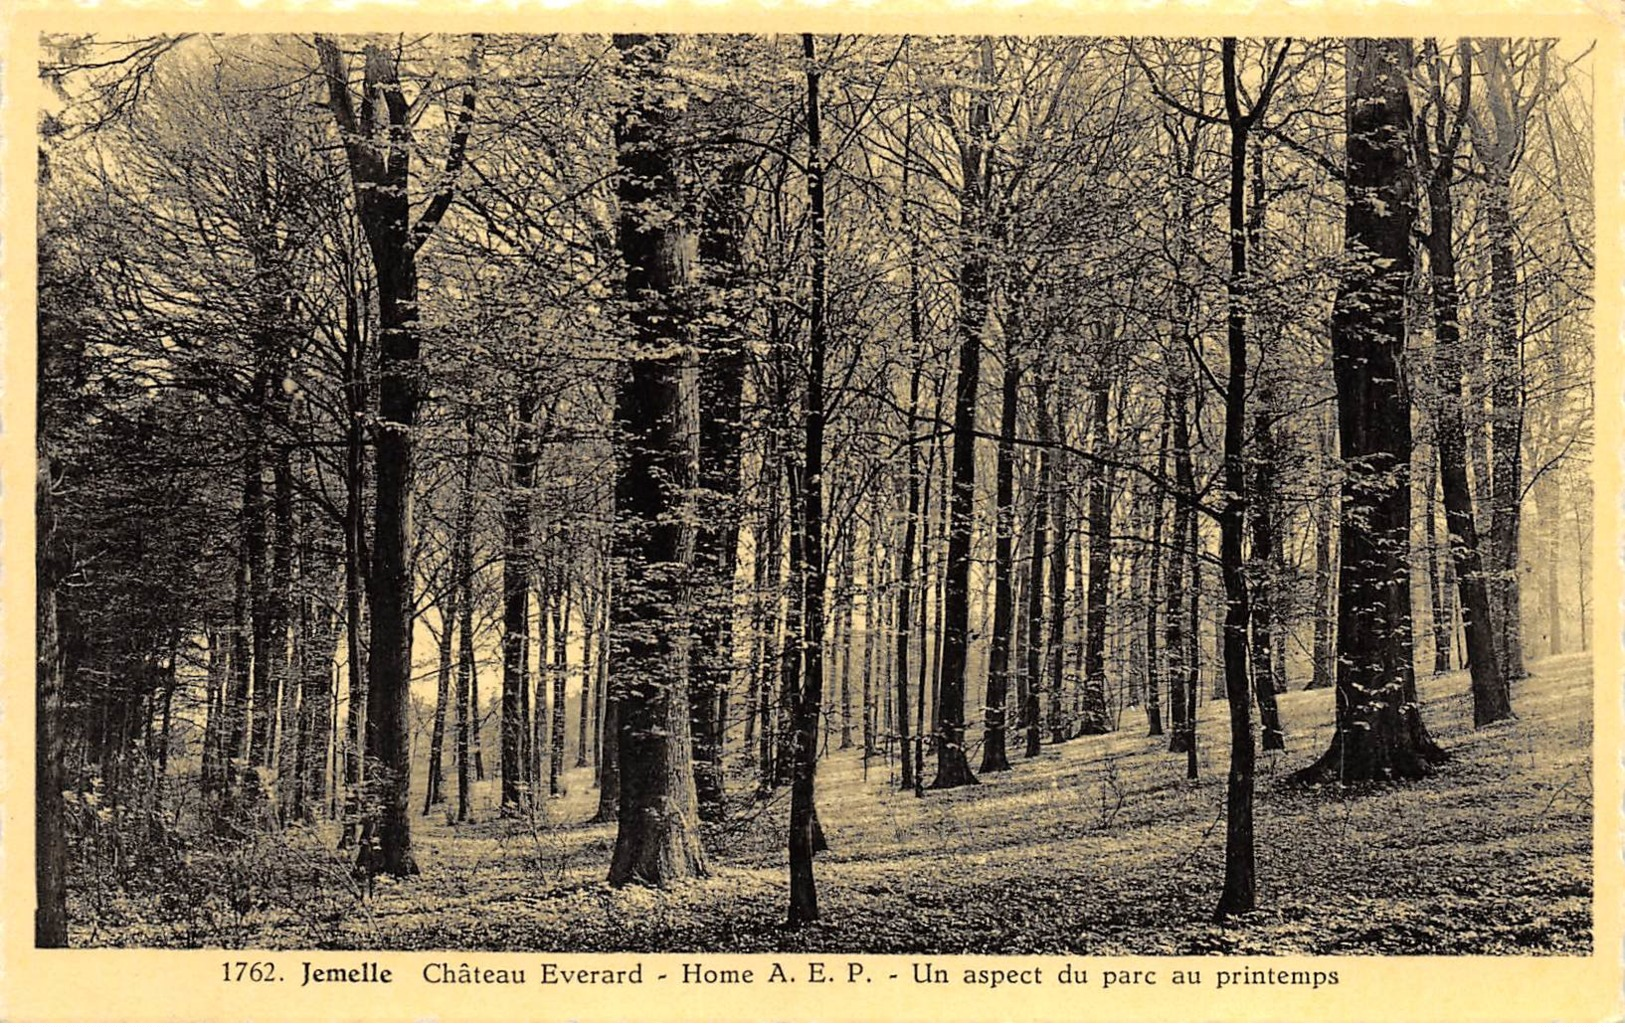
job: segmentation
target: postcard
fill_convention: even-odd
[[[14,5],[7,21],[3,384],[3,941],[0,1014],[20,1020],[1612,1020],[1622,1015],[1620,373],[1622,39],[1616,11],[1491,3],[963,5],[187,5]]]

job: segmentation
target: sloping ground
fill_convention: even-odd
[[[732,826],[711,836],[712,876],[663,890],[603,886],[614,826],[582,826],[594,801],[586,771],[571,771],[568,794],[548,814],[559,826],[489,822],[452,829],[441,820],[420,822],[421,876],[404,882],[381,881],[371,902],[331,904],[320,917],[268,908],[251,914],[217,944],[568,951],[845,951],[887,953],[1576,953],[1591,949],[1591,661],[1578,655],[1539,663],[1514,694],[1520,720],[1474,732],[1464,674],[1422,681],[1426,723],[1455,758],[1436,776],[1419,784],[1354,792],[1286,788],[1285,776],[1318,756],[1330,731],[1331,694],[1295,692],[1280,697],[1291,752],[1261,760],[1257,806],[1259,911],[1219,929],[1209,921],[1222,876],[1225,706],[1209,701],[1201,712],[1201,780],[1186,783],[1183,758],[1143,735],[1143,716],[1130,710],[1116,736],[1071,741],[973,787],[916,798],[888,787],[888,767],[872,760],[867,779],[855,753],[834,753],[820,768],[820,814],[833,848],[817,862],[823,921],[796,932],[785,931],[784,799],[763,808],[742,805]],[[174,935],[145,934],[139,944],[186,944]]]

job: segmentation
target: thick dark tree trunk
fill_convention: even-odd
[[[956,282],[960,301],[956,326],[960,346],[953,421],[952,485],[950,493],[941,660],[938,680],[937,729],[937,770],[931,788],[950,788],[976,783],[965,752],[965,700],[969,631],[969,579],[975,498],[975,433],[981,354],[989,301],[988,208],[992,169],[988,92],[978,89],[971,93],[967,138],[960,143],[959,241],[960,253]],[[981,83],[990,86],[993,72],[992,38],[984,38],[979,46]]]
[[[1409,406],[1401,361],[1406,339],[1405,296],[1413,270],[1411,235],[1416,209],[1409,77],[1412,65],[1411,43],[1404,40],[1349,40],[1347,46],[1347,162],[1346,249],[1352,259],[1334,303],[1331,331],[1340,427],[1340,453],[1345,467],[1338,602],[1337,710],[1334,737],[1324,757],[1297,775],[1300,780],[1349,782],[1422,777],[1446,757],[1423,726],[1414,679],[1411,626],[1409,465],[1412,447]]]
[[[378,251],[382,327],[379,406],[375,466],[376,497],[375,528],[369,592],[372,620],[365,751],[377,778],[368,781],[379,811],[377,835],[382,853],[382,871],[399,877],[417,872],[410,831],[410,695],[413,616],[413,529],[414,427],[419,397],[421,367],[416,329],[416,275],[411,255],[403,250],[392,267],[387,261],[389,250]]]
[[[1499,177],[1491,177],[1484,208],[1491,250],[1490,273],[1492,408],[1492,439],[1490,551],[1493,571],[1491,595],[1501,629],[1498,636],[1503,674],[1508,682],[1526,677],[1521,636],[1520,537],[1521,533],[1523,389],[1522,343],[1517,306],[1517,281],[1509,183]]]
[[[1230,723],[1230,758],[1227,779],[1225,876],[1216,914],[1219,920],[1255,907],[1255,865],[1253,811],[1254,774],[1256,755],[1249,690],[1249,627],[1253,622],[1243,549],[1249,505],[1245,444],[1247,425],[1248,356],[1246,318],[1250,292],[1246,206],[1247,143],[1251,127],[1266,108],[1276,75],[1271,74],[1252,109],[1243,115],[1238,76],[1236,38],[1228,37],[1221,43],[1225,101],[1229,126],[1230,160],[1228,219],[1231,261],[1227,289],[1227,335],[1228,369],[1224,391],[1225,405],[1223,478],[1226,496],[1220,515],[1220,560],[1225,599],[1222,654]],[[1258,467],[1254,497],[1257,502],[1253,558],[1261,577],[1269,573],[1271,560],[1267,497],[1273,486],[1267,393],[1259,412]],[[1255,690],[1263,713],[1266,749],[1283,747],[1275,706],[1268,640],[1268,610],[1262,610],[1258,619],[1267,648],[1254,659],[1259,672]]]
[[[809,311],[808,373],[803,414],[805,423],[803,460],[802,515],[803,576],[800,583],[803,608],[803,673],[792,709],[794,766],[789,823],[789,923],[794,926],[818,920],[819,908],[812,858],[819,847],[815,801],[818,723],[823,700],[825,556],[823,532],[824,383],[827,338],[826,315],[827,230],[821,136],[820,79],[814,35],[806,32],[802,38],[806,66],[807,178],[811,231],[811,293]]]
[[[670,36],[617,35],[614,41],[627,76],[631,97],[615,123],[620,211],[617,240],[627,268],[626,289],[634,335],[632,355],[617,388],[615,416],[623,449],[615,496],[615,551],[624,578],[616,583],[611,604],[612,690],[616,707],[620,787],[617,837],[609,874],[610,884],[661,884],[706,873],[700,845],[687,704],[689,585],[695,542],[691,503],[698,476],[698,382],[685,295],[695,282],[693,230],[681,219],[682,197],[675,161],[674,112],[666,98],[665,60],[676,40]]]
[[[1490,518],[1487,567],[1489,595],[1496,628],[1495,639],[1503,676],[1508,683],[1526,676],[1521,638],[1520,546],[1524,369],[1515,229],[1513,222],[1513,175],[1522,155],[1525,126],[1519,124],[1518,89],[1509,57],[1510,40],[1487,39],[1478,54],[1485,72],[1483,107],[1490,117],[1475,122],[1474,147],[1483,171],[1480,205],[1489,252],[1489,387],[1491,412],[1489,474],[1477,480],[1488,483]]]
[[[381,47],[367,47],[360,117],[356,116],[342,54],[332,38],[319,36],[316,41],[329,91],[329,102],[345,147],[360,219],[371,253],[376,281],[380,331],[378,420],[375,429],[375,525],[368,591],[373,622],[368,667],[366,754],[378,774],[368,785],[378,811],[376,830],[383,872],[399,877],[418,872],[412,849],[409,804],[411,764],[410,697],[414,611],[413,523],[415,422],[425,383],[420,353],[416,253],[451,203],[451,185],[436,195],[418,220],[412,218],[410,190],[410,107],[399,82],[397,60]],[[462,164],[475,103],[474,80],[482,48],[477,40],[470,55],[461,109],[452,135],[446,180],[454,183]],[[375,124],[380,97],[388,125]]]

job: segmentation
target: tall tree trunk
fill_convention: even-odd
[[[619,735],[618,704],[614,689],[606,682],[602,719],[602,747],[599,769],[600,786],[598,808],[592,820],[597,823],[607,823],[618,819],[620,804]],[[609,658],[607,653],[604,657],[606,664]]]
[[[264,487],[266,398],[270,385],[263,366],[256,371],[244,467],[236,602],[238,609],[236,648],[234,653],[233,730],[229,756],[228,785],[237,781],[238,759],[250,768],[261,765],[267,741],[266,720],[268,680],[266,605],[267,553],[267,506]]]
[[[1335,442],[1335,430],[1321,431],[1321,467],[1317,485],[1319,492],[1314,502],[1315,552],[1312,659],[1311,678],[1306,689],[1332,688],[1335,679],[1334,626],[1332,603],[1334,564],[1332,557],[1332,544],[1335,527],[1336,495],[1335,483],[1329,466],[1331,449]]]
[[[909,698],[911,648],[914,641],[915,552],[922,513],[918,448],[912,441],[916,428],[924,356],[919,350],[921,314],[918,299],[917,271],[918,245],[911,238],[910,279],[910,322],[917,362],[911,374],[907,418],[907,434],[911,441],[906,448],[906,471],[907,503],[902,544],[900,548],[897,587],[895,646],[896,730],[900,745],[900,788],[908,790],[916,788],[917,769],[911,748]]]
[[[818,720],[822,704],[824,641],[824,596],[826,580],[823,532],[824,385],[826,336],[826,281],[827,233],[821,136],[820,79],[814,35],[806,33],[801,36],[806,67],[807,179],[811,229],[811,294],[809,308],[808,372],[804,408],[805,429],[803,458],[802,515],[803,576],[800,582],[803,608],[803,675],[793,703],[794,757],[788,844],[789,864],[789,924],[796,925],[817,921],[820,912],[812,865],[816,844],[815,786]]]
[[[567,582],[560,575],[559,592],[553,612],[553,644],[550,674],[552,685],[551,721],[549,756],[549,795],[556,796],[561,795],[566,741],[566,691],[568,679],[568,645],[569,627],[573,612],[572,593]]]
[[[416,873],[408,809],[411,771],[410,696],[414,610],[413,523],[415,424],[425,382],[420,352],[416,253],[450,205],[452,185],[436,195],[418,220],[412,218],[410,190],[410,107],[401,88],[396,59],[380,46],[367,47],[359,120],[353,106],[344,59],[332,38],[318,35],[316,42],[329,92],[329,103],[345,148],[356,196],[357,212],[371,253],[377,289],[380,334],[378,418],[375,429],[375,527],[368,590],[372,620],[365,733],[367,754],[378,770],[376,782],[368,782],[379,810],[376,827],[383,872],[396,876]],[[475,79],[482,51],[478,36],[470,53],[461,109],[452,134],[446,179],[453,183],[462,164],[475,104]],[[382,99],[388,126],[377,132],[375,97]]]
[[[584,592],[582,617],[583,631],[580,700],[578,715],[577,750],[575,768],[588,768],[591,757],[589,733],[595,707],[593,683],[596,663],[595,646],[597,622],[599,611],[598,594],[590,574],[582,586]]]
[[[1564,651],[1559,567],[1561,551],[1559,540],[1559,529],[1561,522],[1561,492],[1559,483],[1555,476],[1546,476],[1537,495],[1537,504],[1543,524],[1545,576],[1543,588],[1548,632],[1548,656],[1561,655]]]
[[[784,538],[782,503],[783,468],[779,455],[779,432],[774,428],[764,433],[760,472],[760,489],[763,496],[759,533],[760,569],[757,594],[759,607],[758,629],[761,642],[761,654],[756,669],[758,680],[756,684],[758,780],[758,793],[765,796],[776,786],[775,741],[780,736],[775,720],[777,708],[774,684],[778,679],[781,662],[780,639],[788,636],[788,629],[781,629],[783,597],[781,580]]]
[[[236,788],[240,762],[248,754],[249,718],[254,660],[255,609],[253,585],[256,562],[263,568],[263,557],[254,557],[254,553],[263,551],[263,534],[261,452],[256,440],[257,430],[251,427],[249,441],[245,448],[238,537],[238,552],[235,564],[231,675],[224,710],[225,716],[224,787],[228,800]],[[230,816],[230,801],[220,811],[227,820]]]
[[[965,753],[965,696],[969,633],[969,579],[975,494],[975,432],[981,353],[989,299],[988,208],[992,169],[988,92],[978,88],[971,93],[967,138],[960,141],[959,153],[961,166],[958,286],[959,306],[956,326],[960,345],[953,425],[953,459],[944,590],[943,648],[938,680],[937,770],[931,788],[949,788],[976,783]],[[991,86],[993,75],[993,43],[985,36],[979,46],[981,84]]]
[[[1050,506],[1050,526],[1052,542],[1049,551],[1049,624],[1046,648],[1046,682],[1047,712],[1051,743],[1058,745],[1067,741],[1067,718],[1063,707],[1064,694],[1068,604],[1067,597],[1069,522],[1070,463],[1065,454],[1066,433],[1064,413],[1069,407],[1069,389],[1059,388],[1051,423],[1051,440],[1063,447],[1046,450],[1051,459],[1047,500]]]
[[[840,546],[839,567],[837,571],[836,599],[837,643],[839,648],[838,673],[841,724],[839,748],[843,750],[852,748],[852,708],[851,667],[855,597],[855,569],[854,562],[855,530],[849,523]]]
[[[268,594],[269,660],[270,685],[275,699],[275,735],[267,755],[267,766],[277,769],[279,802],[285,814],[297,779],[294,769],[295,737],[300,703],[298,674],[292,673],[291,653],[297,650],[298,640],[294,638],[293,599],[296,590],[294,553],[296,532],[291,461],[286,445],[279,445],[273,463],[273,520],[271,581]]]
[[[1511,187],[1519,128],[1513,124],[1505,47],[1505,40],[1487,42],[1484,55],[1488,67],[1489,103],[1496,124],[1494,145],[1488,149],[1482,206],[1490,252],[1490,311],[1491,441],[1493,452],[1490,470],[1490,594],[1499,630],[1497,636],[1503,675],[1508,682],[1526,677],[1522,647],[1519,568],[1522,485],[1523,367]]]
[[[43,451],[36,459],[36,607],[35,814],[35,889],[34,944],[36,948],[65,948],[68,944],[67,882],[68,858],[63,790],[66,783],[64,769],[65,729],[64,720],[65,662],[58,613],[58,587],[72,568],[58,530],[52,488],[55,480],[53,462]]]
[[[1165,398],[1159,437],[1156,470],[1158,481],[1151,486],[1149,566],[1144,603],[1145,631],[1145,678],[1148,736],[1157,737],[1164,733],[1160,696],[1162,671],[1164,662],[1159,643],[1159,625],[1158,612],[1161,602],[1161,575],[1163,564],[1163,503],[1165,490],[1161,482],[1166,472],[1169,431],[1169,409]]]
[[[481,717],[479,706],[478,669],[475,657],[474,634],[472,529],[460,534],[463,543],[458,554],[459,566],[452,577],[461,594],[458,604],[458,651],[456,689],[457,716],[456,761],[458,784],[457,820],[462,823],[471,817],[471,782],[483,779],[479,764]],[[466,507],[471,525],[472,507]]]
[[[694,770],[701,819],[719,820],[724,814],[723,732],[721,705],[731,683],[734,666],[734,584],[739,533],[737,507],[741,484],[742,401],[746,359],[726,297],[739,283],[746,212],[744,164],[726,167],[721,181],[703,203],[697,252],[713,293],[724,297],[700,326],[702,351],[699,375],[699,487],[704,491],[707,514],[697,527],[695,564],[697,595],[694,641],[695,649],[689,695]]]
[[[1276,635],[1277,596],[1275,571],[1277,567],[1275,504],[1276,451],[1273,432],[1273,390],[1267,380],[1259,389],[1259,407],[1254,416],[1254,448],[1251,502],[1252,537],[1251,568],[1254,576],[1250,610],[1251,644],[1250,657],[1252,682],[1259,712],[1262,749],[1267,752],[1285,750],[1285,742],[1276,697],[1275,663],[1279,655],[1277,648],[1284,645],[1284,635]]]
[[[1453,630],[1453,612],[1447,602],[1447,586],[1444,580],[1444,564],[1448,556],[1441,555],[1437,534],[1439,476],[1436,469],[1424,466],[1425,484],[1424,524],[1425,528],[1424,546],[1429,582],[1429,595],[1434,652],[1433,676],[1439,676],[1450,672],[1452,668]],[[1433,449],[1435,464],[1438,460],[1436,443]]]
[[[1409,77],[1412,65],[1411,42],[1404,40],[1349,40],[1347,46],[1347,181],[1345,248],[1357,261],[1347,268],[1334,305],[1331,328],[1340,428],[1340,455],[1345,466],[1338,603],[1337,713],[1334,736],[1324,757],[1298,774],[1299,780],[1355,781],[1421,777],[1446,756],[1424,727],[1414,681],[1409,554],[1411,426],[1401,361],[1406,335],[1405,295],[1414,266],[1410,237],[1416,206]]]
[[[1022,720],[1025,733],[1025,757],[1036,757],[1041,751],[1042,710],[1041,702],[1044,691],[1044,596],[1046,588],[1044,561],[1049,544],[1049,518],[1052,487],[1052,424],[1049,407],[1047,374],[1040,374],[1035,384],[1038,439],[1041,447],[1038,458],[1037,482],[1034,491],[1034,524],[1028,558],[1029,567],[1026,618],[1027,647],[1025,657],[1026,694],[1022,712]]]
[[[530,566],[533,556],[532,496],[535,480],[535,424],[540,404],[536,395],[527,391],[519,395],[509,461],[508,488],[503,512],[502,629],[503,668],[500,703],[500,810],[503,816],[516,816],[522,805],[527,777],[526,742],[528,734],[526,718],[530,611]],[[480,715],[475,703],[474,716]]]
[[[441,606],[441,632],[438,649],[437,701],[430,743],[429,779],[424,811],[426,816],[433,805],[443,802],[443,749],[447,711],[453,701],[451,691],[454,660],[454,632],[460,614],[467,612],[465,632],[472,626],[472,610],[462,610],[462,601],[472,601],[474,493],[478,451],[474,433],[474,423],[471,417],[466,424],[466,444],[457,491],[457,503],[450,565]],[[458,669],[456,758],[459,782],[458,820],[466,819],[467,725],[469,715],[466,674],[472,674],[472,666]],[[465,638],[466,647],[472,652],[472,640]]]
[[[440,609],[440,630],[437,643],[436,703],[430,732],[426,790],[423,812],[426,817],[435,805],[443,802],[443,756],[448,710],[452,701],[451,691],[454,665],[454,641],[459,587],[448,573]]]
[[[1172,721],[1168,750],[1173,753],[1188,752],[1193,742],[1186,691],[1189,680],[1190,647],[1185,640],[1187,621],[1185,566],[1193,517],[1192,492],[1186,492],[1192,479],[1190,449],[1189,403],[1182,371],[1175,371],[1179,379],[1170,383],[1167,399],[1176,489],[1170,543],[1167,554],[1165,637],[1164,646],[1167,655],[1169,712]],[[1194,566],[1195,553],[1189,553]]]
[[[1110,473],[1104,465],[1097,464],[1090,475],[1088,569],[1083,676],[1080,689],[1082,714],[1078,733],[1085,735],[1103,734],[1113,729],[1113,721],[1107,706],[1105,664],[1105,653],[1112,552],[1112,505]],[[1111,380],[1106,369],[1101,368],[1092,387],[1092,437],[1094,454],[1108,453],[1111,448],[1108,421]]]
[[[1462,40],[1461,101],[1454,126],[1446,129],[1440,113],[1434,140],[1437,154],[1429,147],[1425,126],[1416,150],[1423,162],[1429,209],[1429,228],[1425,241],[1429,259],[1429,279],[1435,339],[1433,369],[1438,395],[1434,430],[1439,475],[1467,645],[1476,727],[1512,717],[1505,653],[1497,653],[1495,637],[1497,595],[1486,578],[1467,471],[1467,431],[1463,412],[1462,355],[1454,231],[1454,181],[1457,150],[1471,97],[1472,63],[1470,44]],[[1428,481],[1428,493],[1431,499],[1434,482]],[[1492,554],[1492,571],[1499,567]]]
[[[366,358],[362,328],[363,318],[352,283],[346,283],[343,363],[346,407],[345,445],[344,570],[347,708],[343,739],[338,751],[342,760],[343,824],[340,847],[351,845],[358,829],[360,792],[362,785],[362,713],[366,705],[366,652],[365,581],[368,576],[365,497],[366,477],[364,425],[368,408]]]
[[[1187,675],[1185,690],[1186,706],[1185,722],[1188,734],[1185,751],[1187,780],[1198,779],[1198,707],[1200,699],[1200,678],[1203,662],[1201,651],[1202,572],[1205,553],[1202,544],[1200,519],[1193,509],[1188,525],[1188,563],[1190,583],[1186,605],[1187,624],[1186,641],[1188,652],[1184,665]],[[1224,688],[1223,646],[1224,642],[1223,613],[1214,620],[1214,653],[1218,666],[1214,677],[1219,693],[1215,698],[1226,696]],[[1183,491],[1194,496],[1195,489],[1193,480]],[[1199,421],[1200,403],[1197,407]]]
[[[785,470],[788,553],[786,614],[780,660],[780,675],[777,708],[773,783],[775,787],[789,783],[793,774],[795,734],[794,703],[803,673],[803,639],[806,613],[804,600],[805,530],[801,469],[795,460],[787,456]]]
[[[212,807],[219,796],[224,774],[221,763],[224,744],[222,737],[226,682],[229,670],[228,657],[225,652],[225,635],[214,621],[210,620],[204,627],[208,656],[205,687],[206,691],[205,718],[200,765],[200,794],[205,807]]]
[[[862,682],[861,741],[865,762],[876,753],[877,708],[875,690],[877,683],[876,658],[882,647],[883,636],[879,612],[880,539],[881,505],[877,501],[871,504],[871,513],[867,530],[867,546],[864,591],[864,625],[862,655]]]
[[[528,798],[534,807],[539,807],[551,748],[548,715],[552,674],[550,648],[552,616],[559,602],[558,576],[555,568],[549,568],[538,575],[536,583],[534,636],[528,643],[526,668],[529,687],[523,691],[522,718],[526,726],[524,753],[525,778],[529,789]],[[534,652],[534,670],[528,656],[529,652]]]
[[[1001,418],[996,460],[996,501],[994,579],[995,594],[987,689],[981,774],[1011,769],[1006,749],[1007,706],[1010,689],[1014,603],[1012,580],[1015,516],[1014,506],[1015,442],[1021,369],[1017,349],[1019,331],[1011,331],[1011,316],[1006,314],[1005,357],[1001,391]]]
[[[706,873],[700,845],[687,706],[689,579],[694,553],[691,494],[698,480],[698,384],[685,293],[694,285],[693,232],[681,218],[682,198],[676,166],[675,113],[667,98],[666,59],[676,40],[670,36],[617,35],[614,40],[630,87],[629,103],[615,121],[620,213],[617,240],[627,268],[626,289],[634,335],[633,355],[617,387],[615,418],[624,449],[615,491],[615,552],[623,576],[612,593],[611,642],[620,785],[617,838],[609,872],[611,885],[660,884]]]
[[[297,768],[301,800],[296,804],[295,817],[312,822],[326,802],[328,791],[327,742],[333,728],[333,669],[338,637],[338,619],[335,611],[308,595],[302,604],[306,610],[306,627],[301,633],[304,643],[300,667],[302,683]],[[322,567],[319,580],[330,584],[334,578],[331,564]],[[306,562],[307,577],[315,579]]]
[[[1220,566],[1226,601],[1222,653],[1230,722],[1230,751],[1226,805],[1226,848],[1224,885],[1216,913],[1218,919],[1252,910],[1256,904],[1253,813],[1255,747],[1249,690],[1249,628],[1252,618],[1243,551],[1248,512],[1245,440],[1247,425],[1248,354],[1245,321],[1249,299],[1246,203],[1247,143],[1253,121],[1265,108],[1273,76],[1251,111],[1242,114],[1235,37],[1222,40],[1223,79],[1230,140],[1229,202],[1230,274],[1227,283],[1227,335],[1228,369],[1224,392],[1225,402],[1223,479],[1226,495],[1220,515]],[[1275,704],[1267,649],[1262,658],[1263,673],[1256,689],[1261,707],[1268,696],[1265,728],[1267,748],[1271,730],[1279,742],[1279,725],[1269,723]],[[1268,573],[1269,546],[1267,514],[1262,508],[1257,514],[1264,527],[1256,536],[1253,557],[1262,573]],[[1267,447],[1259,476],[1260,496],[1269,486]],[[1267,406],[1261,413],[1267,431]],[[1261,539],[1266,553],[1256,552]]]
[[[593,761],[596,779],[601,791],[610,793],[609,801],[606,816],[612,819],[618,804],[618,771],[606,776],[606,751],[613,750],[616,731],[607,723],[609,650],[608,641],[608,617],[610,593],[610,577],[607,572],[600,571],[599,576],[602,597],[598,620],[598,645],[593,673],[594,707],[595,713],[593,747]]]

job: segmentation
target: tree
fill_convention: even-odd
[[[969,580],[975,492],[975,431],[981,355],[989,298],[988,202],[994,168],[988,88],[993,84],[994,60],[992,39],[985,37],[978,44],[981,87],[970,95],[966,134],[957,140],[961,173],[959,237],[960,251],[956,281],[960,300],[956,328],[960,346],[953,418],[953,446],[947,553],[944,583],[943,647],[939,675],[937,770],[931,788],[949,788],[976,783],[965,753],[964,724],[966,665],[969,636]]]
[[[803,416],[805,430],[801,488],[802,512],[802,674],[792,701],[793,765],[789,832],[790,898],[789,923],[793,926],[817,921],[819,910],[812,863],[816,845],[815,785],[818,753],[818,721],[823,702],[825,557],[824,540],[824,462],[827,271],[827,223],[820,100],[820,68],[813,34],[802,35],[806,79],[807,183],[811,228],[808,366]]]
[[[481,48],[478,36],[469,53],[466,84],[447,156],[445,183],[415,220],[410,211],[410,109],[401,87],[396,59],[378,44],[366,47],[359,114],[352,96],[345,59],[334,39],[318,35],[316,44],[329,92],[329,104],[348,159],[359,218],[370,250],[376,279],[380,322],[379,418],[375,447],[375,532],[368,588],[372,621],[366,716],[367,754],[377,760],[380,817],[377,828],[384,872],[399,876],[415,873],[409,809],[411,761],[409,728],[414,569],[412,539],[414,425],[422,393],[416,254],[450,207],[472,125]]]
[[[1425,118],[1416,118],[1417,154],[1428,203],[1428,227],[1422,238],[1428,255],[1430,293],[1434,335],[1432,372],[1437,393],[1435,408],[1435,448],[1465,633],[1472,686],[1475,727],[1513,716],[1502,654],[1496,652],[1493,616],[1467,471],[1466,425],[1463,412],[1462,347],[1456,267],[1454,186],[1458,173],[1458,153],[1472,96],[1472,45],[1464,39],[1457,45],[1461,63],[1455,112],[1449,111],[1436,44],[1428,44],[1425,57],[1431,85],[1432,127]],[[1427,483],[1430,500],[1434,483]]]
[[[721,709],[734,669],[734,584],[739,535],[737,514],[741,480],[741,447],[744,356],[741,342],[731,325],[739,313],[729,301],[729,290],[739,287],[745,226],[743,162],[725,167],[718,182],[703,201],[698,254],[715,299],[703,319],[703,349],[699,374],[700,433],[699,484],[711,513],[697,529],[696,554],[697,600],[694,667],[689,698],[699,812],[703,820],[719,820],[724,813],[723,720]]]
[[[682,218],[681,184],[674,162],[677,110],[667,97],[662,70],[677,40],[669,35],[617,35],[614,41],[627,77],[629,102],[616,118],[618,218],[617,239],[625,263],[628,315],[634,335],[630,355],[616,389],[615,418],[623,449],[615,496],[615,554],[621,571],[611,597],[610,663],[619,773],[618,830],[609,875],[611,885],[660,884],[706,873],[699,841],[688,713],[687,590],[694,545],[690,498],[698,473],[698,387],[690,311],[683,306],[694,275],[694,230]]]
[[[64,818],[63,653],[58,627],[57,591],[67,571],[67,560],[56,525],[51,492],[55,478],[49,456],[42,453],[37,461],[35,517],[38,541],[36,549],[36,697],[35,736],[36,895],[34,943],[37,948],[64,948],[68,945],[67,882],[68,852]]]
[[[1447,757],[1424,726],[1415,688],[1410,610],[1410,410],[1400,363],[1406,336],[1405,290],[1414,266],[1411,235],[1417,204],[1409,78],[1413,54],[1409,40],[1376,39],[1347,41],[1345,264],[1331,323],[1341,459],[1344,465],[1337,613],[1337,712],[1333,738],[1324,756],[1295,776],[1302,782],[1419,779]]]

